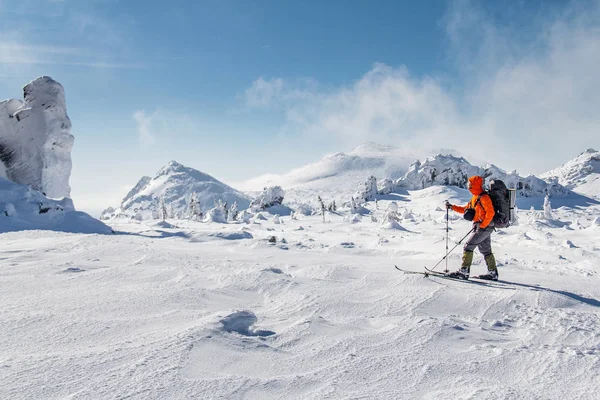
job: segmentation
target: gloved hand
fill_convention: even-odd
[[[450,209],[454,206],[448,201],[445,202],[446,209]]]

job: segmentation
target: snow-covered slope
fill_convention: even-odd
[[[64,90],[61,84],[45,76],[36,79],[24,87],[24,101],[12,99],[0,102],[0,175],[16,183],[28,185],[52,198],[70,197],[69,180],[72,166],[70,155],[74,140],[70,133],[71,123],[67,115]]]
[[[196,193],[199,206],[204,211],[213,207],[218,199],[230,204],[237,202],[238,209],[246,209],[250,203],[250,198],[209,175],[182,165],[173,160],[164,167],[160,169],[154,178],[143,177],[125,197],[118,209],[108,208],[102,215],[101,219],[108,219],[118,216],[125,216],[141,220],[146,219],[157,218],[160,211],[161,203],[163,199],[169,215],[182,216],[188,212],[191,195]]]
[[[309,164],[283,175],[267,175],[253,179],[238,186],[255,195],[257,190],[269,185],[281,185],[286,192],[286,204],[295,207],[308,204],[315,206],[319,195],[328,203],[334,201],[340,205],[349,202],[352,197],[361,197],[360,192],[364,190],[365,181],[371,176],[375,176],[379,182],[379,189],[386,193],[390,190],[415,190],[438,185],[454,185],[465,189],[468,176],[477,174],[485,176],[488,182],[492,179],[501,179],[510,187],[517,187],[519,197],[561,196],[571,197],[572,192],[555,181],[548,182],[532,175],[525,177],[520,176],[516,171],[508,172],[492,164],[484,162],[476,158],[472,160],[456,151],[447,149],[440,149],[436,156],[427,157],[423,162],[419,161],[426,151],[406,149],[390,146],[384,146],[369,142],[359,146],[349,153],[338,153],[327,156],[315,163]],[[472,163],[481,163],[481,166]]]
[[[13,231],[30,230],[50,230],[77,233],[97,233],[104,234],[111,233],[112,229],[101,222],[82,212],[75,211],[72,201],[68,198],[58,199],[50,199],[39,192],[25,185],[20,185],[0,177],[0,233]]]
[[[333,187],[340,191],[351,192],[355,190],[359,182],[363,181],[368,175],[373,175],[379,178],[388,177],[397,178],[402,176],[406,171],[408,166],[420,155],[412,151],[392,146],[380,145],[372,142],[368,142],[360,145],[348,153],[342,152],[328,155],[318,161],[293,170],[283,175],[267,175],[252,179],[239,186],[246,190],[260,190],[266,186],[280,185],[285,189],[325,189]]]
[[[576,157],[557,168],[547,172],[540,176],[547,180],[556,179],[559,183],[576,192],[589,196],[600,198],[600,152],[593,149],[588,149],[580,154]]]
[[[519,210],[519,224],[493,234],[492,242],[500,273],[500,282],[466,282],[399,272],[393,265],[415,272],[436,264],[445,255],[446,231],[444,200],[461,203],[471,197],[466,189],[437,186],[389,197],[397,202],[400,228],[390,229],[383,216],[392,200],[368,203],[373,218],[344,219],[344,213],[308,216],[299,215],[239,224],[212,224],[190,221],[146,222],[115,220],[115,229],[131,235],[65,235],[57,232],[3,233],[0,249],[0,399],[519,399],[563,399],[592,400],[598,399],[600,358],[600,229],[597,218],[599,207],[554,209],[554,220],[545,219],[540,211]],[[470,230],[471,224],[454,212],[449,222],[451,246]],[[455,271],[461,262],[460,245],[448,258],[448,268]],[[475,253],[472,275],[486,271],[481,254]],[[435,270],[444,270],[444,261]]]

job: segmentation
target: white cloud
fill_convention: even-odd
[[[127,25],[103,18],[96,12],[94,3],[77,3],[58,0],[21,0],[5,4],[0,1],[0,74],[13,74],[17,72],[29,73],[23,69],[34,70],[36,66],[74,66],[90,68],[142,68],[145,66],[138,62],[129,62],[131,51],[131,40],[125,30]],[[35,20],[42,17],[50,20],[49,26],[36,24]],[[62,38],[69,38],[69,46],[65,46]],[[14,21],[19,21],[18,27]]]
[[[323,90],[316,85],[305,85],[280,79],[258,80],[245,92],[248,106],[280,107],[287,117],[287,125],[283,130],[336,138],[348,145],[367,140],[421,147],[450,147],[495,162],[506,168],[517,168],[522,172],[542,172],[577,154],[585,148],[600,146],[600,44],[600,2],[589,3],[583,8],[572,5],[553,17],[541,16],[532,22],[528,33],[508,27],[495,26],[485,12],[468,1],[457,1],[449,10],[444,22],[450,45],[449,53],[458,70],[456,81],[448,81],[426,76],[414,76],[404,67],[393,68],[379,63],[356,82],[333,90]]]
[[[136,130],[140,144],[145,145],[152,145],[156,143],[157,130],[161,128],[156,125],[164,126],[164,120],[158,110],[147,116],[145,110],[140,110],[133,113],[133,118],[136,123]]]

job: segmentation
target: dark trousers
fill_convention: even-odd
[[[480,252],[484,257],[492,254],[491,241],[491,236],[494,231],[493,227],[488,226],[484,229],[478,228],[475,232],[471,234],[466,243],[464,247],[464,251],[473,252],[475,248],[478,248]]]

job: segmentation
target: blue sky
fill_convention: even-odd
[[[424,1],[256,1],[20,0],[0,0],[0,98],[21,97],[21,87],[39,75],[49,75],[63,84],[74,137],[72,186],[75,205],[92,211],[117,202],[142,175],[151,175],[172,158],[232,184],[264,173],[282,173],[334,151],[344,151],[365,140],[404,146],[453,147],[523,173],[538,173],[555,166],[589,147],[598,147],[600,91],[600,3],[596,1]]]

